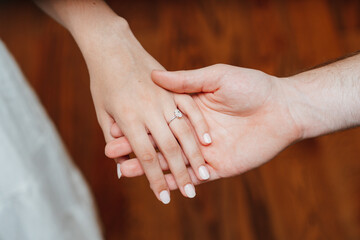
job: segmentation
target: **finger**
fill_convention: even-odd
[[[194,186],[189,175],[183,158],[182,151],[179,145],[164,119],[160,119],[157,121],[152,121],[157,123],[150,126],[147,126],[155,141],[160,151],[163,155],[167,162],[170,170],[173,174],[181,192],[186,197],[192,198],[196,195]]]
[[[130,144],[135,154],[139,160],[150,183],[150,186],[159,200],[166,204],[170,203],[170,193],[162,171],[160,165],[156,152],[146,132],[145,127],[143,127],[139,124],[132,123],[132,126],[127,126],[123,128],[124,133],[127,137]]]
[[[186,117],[184,116],[180,118],[175,119],[169,124],[170,128],[175,136],[179,140],[182,149],[187,159],[189,160],[190,164],[196,173],[198,179],[202,180],[206,180],[210,177],[209,172],[206,167],[204,158],[203,157],[193,133],[192,129],[186,121],[186,119],[181,119]]]
[[[143,176],[144,172],[138,159],[134,158],[124,162],[121,166],[121,171],[123,172],[123,176],[131,178],[132,177]],[[197,185],[206,182],[215,180],[220,178],[214,169],[209,165],[205,166],[210,170],[210,174],[211,176],[208,180],[204,181],[199,181],[195,173],[191,167],[188,167],[187,169],[192,180],[195,185]],[[171,173],[165,175],[166,180],[170,190],[174,190],[178,188],[174,175]],[[167,168],[162,170],[164,170],[164,171],[168,170]],[[159,155],[163,155],[160,152]]]
[[[111,134],[111,129],[114,124],[117,126],[115,122],[111,116],[106,113],[98,117],[98,122],[99,122],[105,138],[105,141],[108,143],[115,140]],[[122,175],[120,167],[121,162],[125,161],[125,160],[129,159],[128,156],[121,156],[115,159],[114,159],[117,164],[117,175],[118,179],[120,179]],[[105,147],[105,156],[106,154],[106,148],[107,144]]]
[[[115,159],[123,157],[127,157],[129,154],[133,152],[133,151],[130,144],[125,136],[115,139],[108,143],[105,148],[105,154],[108,158]],[[156,147],[156,146],[155,142],[153,138],[150,134],[148,135],[153,146]],[[183,154],[184,161],[186,165],[190,164]],[[162,164],[162,163],[163,158],[166,164],[166,161],[161,154],[160,164]]]
[[[97,118],[100,126],[103,132],[104,137],[106,142],[107,143],[113,140],[114,138],[111,136],[110,131],[111,128],[114,122],[115,122],[113,118],[105,112],[97,115]]]
[[[143,170],[141,165],[138,159],[136,158],[131,158],[133,159],[128,159],[121,162],[121,171],[125,177],[133,177],[140,176],[144,174],[144,170]],[[159,152],[157,153],[161,168],[163,171],[167,171],[169,170],[169,166],[165,158],[164,157],[161,152]],[[186,166],[188,166],[188,161],[186,161]]]
[[[170,190],[174,190],[178,189],[178,187],[175,180],[174,181],[174,177],[172,173],[170,173],[165,175],[166,180],[170,189]],[[191,167],[188,167],[188,171],[194,184],[197,185],[198,185],[205,181],[199,181],[195,173]]]
[[[116,163],[116,170],[118,179],[120,179],[122,175],[121,168],[121,164],[130,158],[128,157],[130,156],[124,156],[122,157],[116,158],[114,159]]]
[[[133,158],[122,162],[121,167],[121,171],[124,177],[135,177],[140,176],[144,174],[144,171],[138,159],[137,158]],[[164,171],[168,171],[169,169],[169,167],[166,160],[160,152],[157,153],[161,168]]]
[[[124,161],[129,160],[129,158],[128,154],[131,154],[129,153],[127,154],[116,154],[120,156],[114,157],[113,157],[116,163],[116,172],[118,179],[120,179],[122,175],[121,169],[121,165]],[[111,142],[118,140],[116,139],[120,137],[124,135],[119,127],[115,121],[114,121],[110,129],[110,133],[111,137],[116,138]],[[105,145],[105,155],[107,156],[109,151],[108,147],[109,143]],[[126,146],[130,146],[131,145],[127,142],[128,143]],[[122,147],[118,148],[121,149],[121,148]],[[125,140],[127,141],[127,139]],[[111,150],[110,151],[111,153]]]
[[[111,127],[110,132],[111,136],[114,138],[118,138],[124,136],[121,130],[118,126],[116,122],[114,122]]]
[[[211,178],[210,178],[206,181],[199,181],[197,178],[195,173],[191,167],[188,167],[188,170],[190,175],[192,179],[194,184],[197,185],[214,180],[219,179],[219,177],[214,170],[210,166],[206,166],[210,169],[211,174]],[[173,175],[170,173],[165,175],[166,180],[170,190],[174,190],[178,189],[178,186],[176,184],[176,182]]]
[[[133,152],[133,151],[129,142],[127,138],[125,137],[120,137],[107,143],[105,147],[105,155],[109,158],[113,159],[128,155],[129,154]]]
[[[132,153],[134,151],[133,150],[128,140],[125,136],[124,136],[113,140],[108,143],[107,144],[105,148],[105,155],[109,158],[113,159],[128,155]],[[152,145],[154,146],[152,147],[156,147],[154,140],[151,135],[148,135]]]
[[[151,75],[153,81],[160,86],[171,91],[179,93],[185,93],[208,92],[213,92],[218,89],[219,85],[218,82],[224,71],[225,65],[219,64],[195,70],[179,71],[172,71],[174,72],[159,70],[154,70]]]
[[[116,122],[114,122],[111,127],[110,132],[110,133],[113,138],[117,138],[125,136],[124,135],[119,127]],[[148,130],[147,131],[148,133]]]
[[[180,95],[175,95],[175,102],[176,102],[179,109],[187,116],[191,123],[191,124],[195,131],[198,136],[199,141],[204,145],[209,145],[212,141],[211,137],[209,133],[209,128],[207,123],[200,109],[191,96],[182,94]]]

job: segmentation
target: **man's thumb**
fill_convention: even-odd
[[[151,75],[153,81],[159,86],[171,91],[179,93],[189,93],[208,92],[212,92],[218,89],[218,83],[219,75],[213,74],[217,72],[212,69],[214,66],[203,68],[195,70],[171,71],[173,72],[168,71],[154,70]]]

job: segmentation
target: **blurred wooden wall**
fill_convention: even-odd
[[[360,239],[360,129],[354,129],[302,142],[290,147],[266,165],[237,177],[221,180],[198,187],[196,200],[189,200],[174,192],[172,203],[166,207],[156,200],[144,177],[117,180],[115,163],[104,156],[104,139],[97,123],[89,89],[88,73],[82,56],[70,35],[60,26],[40,11],[30,2],[14,2],[0,2],[0,36],[13,54],[56,125],[69,151],[90,185],[96,200],[106,239],[293,239]],[[225,0],[179,1],[114,0],[108,2],[118,14],[126,18],[138,39],[153,56],[168,69],[187,69],[201,67],[219,62],[258,69],[279,76],[291,75],[328,60],[333,59],[360,49],[360,1],[334,1],[314,0],[302,1],[268,0],[246,1]]]

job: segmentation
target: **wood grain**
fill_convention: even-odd
[[[144,177],[117,180],[114,162],[104,157],[104,139],[97,123],[89,89],[88,73],[81,54],[69,33],[29,2],[0,2],[0,36],[13,54],[56,125],[68,149],[87,180],[96,199],[106,239],[304,239],[360,239],[360,129],[354,129],[305,141],[291,146],[268,164],[240,176],[210,183],[197,188],[198,196],[193,200],[184,199],[177,191],[172,194],[172,203],[165,207],[155,199]],[[359,50],[360,36],[360,1],[323,0],[307,1],[264,0],[248,1],[223,0],[179,1],[112,0],[108,2],[117,13],[127,19],[134,33],[149,52],[169,70],[188,69],[201,67],[219,62],[258,69],[279,76],[287,76],[307,69],[321,63]]]

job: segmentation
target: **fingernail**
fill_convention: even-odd
[[[186,195],[190,198],[194,198],[196,195],[195,189],[193,185],[191,184],[187,184],[184,188]]]
[[[117,173],[118,179],[120,179],[122,175],[120,165],[120,163],[117,163]]]
[[[204,180],[205,180],[209,179],[210,175],[209,176],[209,172],[205,166],[201,166],[199,167],[199,171],[200,177]]]
[[[209,144],[213,141],[212,140],[209,134],[207,133],[206,132],[203,136],[203,138],[205,142],[205,143]]]
[[[160,194],[160,199],[164,204],[168,204],[170,201],[170,196],[167,190],[163,190]]]

